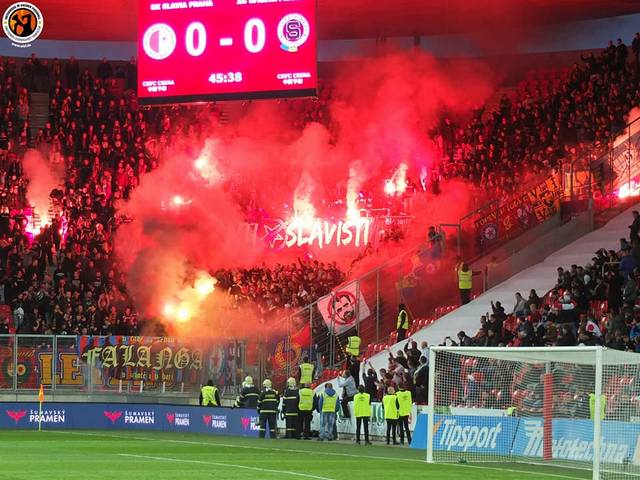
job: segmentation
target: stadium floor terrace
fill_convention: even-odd
[[[146,432],[48,431],[0,431],[0,480],[75,479],[138,479],[142,480],[185,479],[218,479],[241,480],[259,477],[266,479],[367,480],[392,477],[413,478],[458,479],[464,476],[470,480],[493,479],[525,480],[590,478],[590,472],[542,466],[534,466],[510,463],[430,465],[424,462],[424,451],[375,445],[361,446],[351,443],[284,440],[264,440],[234,437],[213,437],[200,435]]]

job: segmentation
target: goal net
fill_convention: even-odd
[[[467,347],[432,347],[430,351],[429,410],[427,421],[427,460],[431,462],[511,462],[590,470],[594,479],[640,478],[640,354],[618,351],[600,347],[481,348]]]

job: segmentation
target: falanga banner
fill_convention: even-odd
[[[539,458],[543,458],[543,445],[544,431],[542,418],[493,417],[466,415],[436,415],[434,419],[434,451],[446,451],[458,453],[462,457],[467,453]],[[552,424],[552,450],[554,459],[589,462],[593,462],[593,422],[588,419],[553,419]],[[601,460],[606,463],[640,465],[640,423],[633,423],[617,421],[602,421]],[[411,448],[426,449],[427,414],[418,414]]]
[[[145,430],[257,437],[259,430],[256,410],[168,405],[140,404],[74,403],[45,402],[41,414],[38,403],[18,402],[0,403],[0,429],[37,429],[40,421],[43,429],[82,429],[105,430]]]

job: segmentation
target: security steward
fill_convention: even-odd
[[[238,397],[234,406],[237,408],[245,408],[254,409],[257,407],[258,399],[260,395],[260,392],[254,384],[253,380],[251,376],[246,376],[242,386],[243,387],[239,396]]]
[[[409,419],[411,412],[413,400],[412,399],[411,391],[407,390],[405,385],[401,384],[396,395],[398,401],[399,409],[398,427],[400,440],[400,444],[404,445],[405,434],[409,445],[411,444],[411,433],[409,427]]]
[[[292,377],[287,380],[287,387],[284,392],[282,397],[283,403],[282,411],[284,415],[286,423],[286,429],[285,438],[292,439],[299,439],[299,418],[299,402],[300,400],[299,391],[296,384],[296,380]]]
[[[314,393],[309,384],[303,384],[299,391],[299,404],[298,402],[299,420],[298,433],[301,434],[304,440],[311,440],[311,423],[313,415],[314,401]]]
[[[210,406],[217,407],[221,405],[218,389],[214,385],[213,380],[209,380],[206,385],[202,387],[199,400],[201,406]]]
[[[457,271],[459,291],[460,295],[460,301],[462,306],[469,303],[471,299],[471,293],[473,286],[473,276],[481,273],[472,271],[466,263],[461,263]]]
[[[366,394],[364,385],[360,385],[358,388],[358,393],[353,398],[353,402],[354,414],[356,418],[356,443],[361,444],[361,429],[364,425],[364,436],[366,445],[371,445],[369,438],[369,423],[372,412],[370,401],[370,396],[367,392]]]
[[[383,408],[387,427],[386,436],[386,442],[388,446],[390,443],[390,437],[392,436],[394,445],[398,445],[396,438],[396,431],[399,414],[399,407],[397,398],[394,387],[389,386],[387,390],[387,394],[384,395],[383,400]]]
[[[257,410],[259,417],[259,437],[264,439],[266,434],[267,424],[269,425],[269,433],[270,438],[275,439],[276,437],[278,408],[280,401],[280,397],[277,391],[273,389],[271,380],[265,379],[263,382],[263,388],[258,399]]]
[[[407,312],[406,308],[404,304],[399,304],[398,308],[397,325],[396,329],[397,335],[397,341],[400,342],[406,338],[406,334],[409,328],[409,316]]]
[[[355,335],[348,337],[347,341],[347,345],[345,349],[348,354],[352,356],[358,357],[360,354],[361,337]]]
[[[313,364],[309,363],[309,359],[306,355],[303,359],[303,363],[299,365],[300,372],[300,376],[299,381],[300,385],[306,384],[310,385],[313,381],[314,368],[315,368]]]

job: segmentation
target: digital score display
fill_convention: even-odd
[[[317,85],[316,0],[201,0],[166,2],[139,0],[138,39],[138,95],[140,103],[148,105],[199,101],[304,96],[316,96]]]

